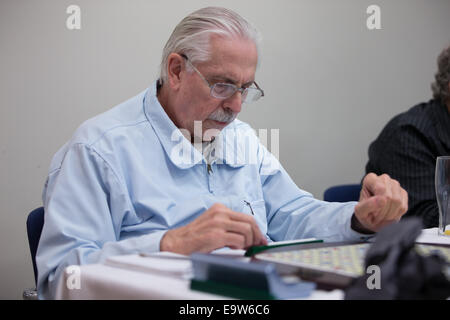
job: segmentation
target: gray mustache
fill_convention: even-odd
[[[219,108],[211,114],[208,118],[208,119],[226,123],[230,123],[231,122],[237,117],[237,113],[236,113]]]

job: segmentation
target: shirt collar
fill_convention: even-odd
[[[147,91],[144,98],[144,112],[148,120],[152,126],[168,157],[175,166],[182,169],[190,168],[199,163],[207,163],[201,152],[194,147],[190,141],[186,138],[169,117],[161,105],[157,97],[157,82],[156,80]],[[224,163],[232,167],[239,167],[245,165],[245,159],[241,156],[242,148],[241,143],[239,143],[240,134],[236,134],[235,120],[221,131],[215,142],[215,153],[214,162],[219,163]]]

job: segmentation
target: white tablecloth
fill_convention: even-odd
[[[163,299],[192,300],[231,299],[227,297],[190,290],[190,261],[186,258],[177,260],[177,255],[166,254],[162,257],[145,257],[138,255],[131,255],[114,257],[101,264],[97,264],[78,266],[79,284],[74,286],[73,278],[76,274],[69,268],[70,272],[64,273],[57,290],[56,299]],[[315,290],[308,299],[318,299],[329,300],[344,299],[342,290],[327,291]]]

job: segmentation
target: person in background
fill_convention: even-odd
[[[421,217],[425,228],[437,227],[439,214],[435,190],[435,168],[437,156],[450,156],[450,47],[446,47],[439,55],[437,61],[438,68],[434,81],[431,86],[434,98],[427,102],[421,103],[396,116],[388,122],[377,138],[369,147],[369,158],[366,168],[366,173],[373,172],[378,174],[385,173],[399,182],[408,193],[409,202],[408,211],[404,216],[416,216]]]

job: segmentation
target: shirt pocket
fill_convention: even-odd
[[[252,201],[244,199],[243,202],[243,211],[244,213],[248,213],[254,215],[261,215],[265,216],[265,201],[261,199],[262,200],[254,200]]]
[[[250,197],[244,197],[240,195],[234,195],[232,196],[228,196],[221,201],[218,201],[225,204],[229,208],[234,211],[246,214],[254,217],[262,233],[266,233],[267,229],[267,225],[266,208],[264,199],[260,198],[255,200]]]

